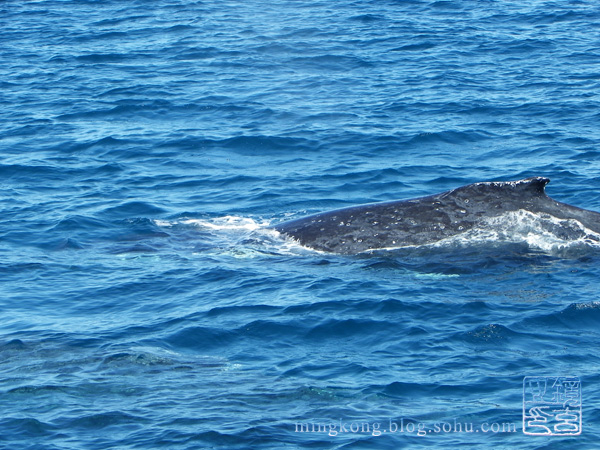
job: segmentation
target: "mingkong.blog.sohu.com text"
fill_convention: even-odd
[[[395,420],[391,419],[380,422],[376,421],[346,421],[342,419],[334,421],[295,422],[295,433],[323,433],[333,437],[342,434],[369,434],[373,436],[380,436],[386,434],[413,434],[419,436],[446,433],[515,433],[517,429],[514,423],[506,422],[483,422],[479,424],[467,421],[462,421],[456,418],[449,421],[444,421],[429,423],[412,421],[402,418]]]

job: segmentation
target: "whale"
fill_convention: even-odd
[[[510,213],[529,212],[530,216],[551,219],[550,225],[554,233],[566,239],[584,238],[600,243],[600,213],[580,208],[553,200],[545,193],[545,186],[550,182],[549,178],[537,176],[515,181],[478,182],[440,193],[419,198],[353,206],[303,217],[271,226],[284,237],[311,249],[324,252],[344,254],[356,254],[378,250],[428,245],[474,230],[489,227],[495,218],[496,227],[502,228],[502,218]]]

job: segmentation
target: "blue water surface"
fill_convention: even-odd
[[[350,256],[318,253],[279,238],[266,226],[312,213],[363,203],[424,196],[474,182],[545,176],[552,180],[546,191],[557,200],[600,212],[600,3],[591,0],[337,1],[168,1],[1,1],[0,5],[0,449],[422,449],[447,448],[540,449],[595,449],[599,440],[600,251],[594,246],[563,243],[525,233],[523,239]],[[582,434],[573,436],[531,436],[523,433],[523,378],[577,376],[581,381]]]

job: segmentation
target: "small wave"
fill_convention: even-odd
[[[573,304],[569,306],[569,309],[578,310],[599,310],[600,308],[600,301],[591,301],[593,302],[583,303],[579,303]]]
[[[461,331],[460,335],[465,341],[473,343],[496,343],[499,341],[505,340],[518,335],[518,334],[505,326],[498,324],[486,324],[478,327],[470,331],[463,333]]]
[[[473,143],[491,139],[494,137],[490,132],[481,130],[465,130],[461,131],[451,130],[444,130],[446,131],[434,132],[421,132],[410,139],[410,144],[434,144],[438,143],[453,144]]]
[[[430,42],[421,42],[423,43],[408,44],[391,50],[394,51],[423,51],[431,49],[436,47],[438,45],[437,44]]]
[[[109,63],[126,62],[131,60],[131,55],[124,53],[91,53],[93,54],[88,54],[77,56],[76,60],[86,63],[94,64],[103,63]]]
[[[177,370],[197,368],[216,368],[220,369],[227,365],[228,361],[223,358],[209,356],[187,355],[158,347],[142,346],[135,346],[124,351],[112,353],[105,356],[102,361],[102,368],[120,368],[125,367],[130,369],[139,366],[162,366]]]
[[[579,331],[585,330],[597,334],[598,330],[597,324],[600,316],[600,301],[588,301],[590,302],[573,303],[555,315],[566,326]]]
[[[131,216],[146,217],[161,214],[165,212],[163,209],[150,203],[141,201],[128,201],[130,202],[123,203],[116,206],[110,207],[104,210],[104,215],[112,217],[117,217],[130,218]]]
[[[324,54],[326,55],[306,56],[293,58],[290,62],[291,66],[304,69],[309,68],[313,70],[340,71],[345,71],[367,67],[371,67],[371,63],[365,59],[355,56],[332,54]]]

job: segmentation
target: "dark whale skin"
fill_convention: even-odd
[[[551,180],[543,177],[532,177],[518,181],[474,183],[445,192],[420,198],[355,206],[317,214],[278,224],[271,228],[307,247],[320,251],[347,254],[355,254],[372,250],[430,244],[464,232],[481,225],[487,220],[511,212],[524,210],[539,214],[545,214],[561,219],[574,219],[596,233],[600,233],[600,214],[555,201],[546,195],[545,186]]]

